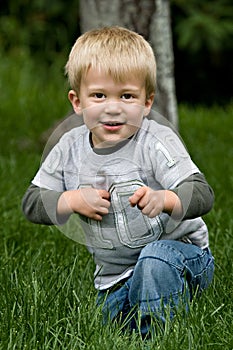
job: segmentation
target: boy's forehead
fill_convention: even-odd
[[[85,70],[82,75],[82,80],[89,81],[94,85],[99,78],[99,80],[104,79],[111,79],[115,81],[115,82],[129,84],[127,85],[132,85],[137,84],[144,85],[145,81],[145,77],[143,73],[140,71],[135,72],[133,69],[128,71],[119,69],[120,70],[114,69],[111,68],[113,67],[108,67],[105,65],[98,64],[98,66],[89,65],[88,69]]]

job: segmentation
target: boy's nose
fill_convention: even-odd
[[[121,113],[122,111],[122,107],[120,102],[108,102],[107,104],[106,102],[105,108],[105,112],[106,114],[117,115]]]

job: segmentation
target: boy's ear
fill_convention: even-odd
[[[144,112],[144,116],[148,116],[149,112],[150,113],[154,100],[154,96],[156,95],[152,94],[149,96],[150,97],[146,99],[145,104]]]
[[[80,100],[77,94],[74,90],[70,90],[68,93],[68,98],[71,103],[76,114],[80,115],[82,112],[82,110]]]

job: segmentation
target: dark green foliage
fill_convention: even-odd
[[[232,50],[233,44],[231,38],[233,34],[233,28],[232,24],[233,14],[233,8],[231,0],[207,0],[209,1],[195,0],[188,1],[182,0],[172,0],[171,3],[174,7],[174,10],[177,16],[174,20],[175,21],[174,30],[176,32],[178,40],[177,43],[178,47],[193,52],[201,51],[205,47],[210,53],[217,52],[231,48]]]
[[[233,77],[232,59],[233,53],[233,25],[233,8],[231,0],[209,0],[205,1],[199,0],[193,0],[189,1],[183,0],[172,0],[171,5],[172,27],[174,39],[175,71],[176,89],[178,102],[199,103],[210,105],[217,103],[224,104],[232,99]]]
[[[6,50],[29,50],[30,53],[38,56],[43,55],[43,59],[51,60],[54,59],[54,54],[58,52],[67,52],[73,42],[79,36],[79,6],[78,1],[71,1],[67,2],[60,0],[53,1],[39,0],[34,1],[24,0],[18,1],[11,1],[1,4],[0,31],[0,46]]]

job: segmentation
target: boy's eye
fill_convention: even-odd
[[[122,99],[126,99],[127,100],[133,98],[132,94],[126,93],[122,95]]]
[[[95,93],[94,96],[95,97],[98,99],[102,99],[106,96],[102,93]]]

